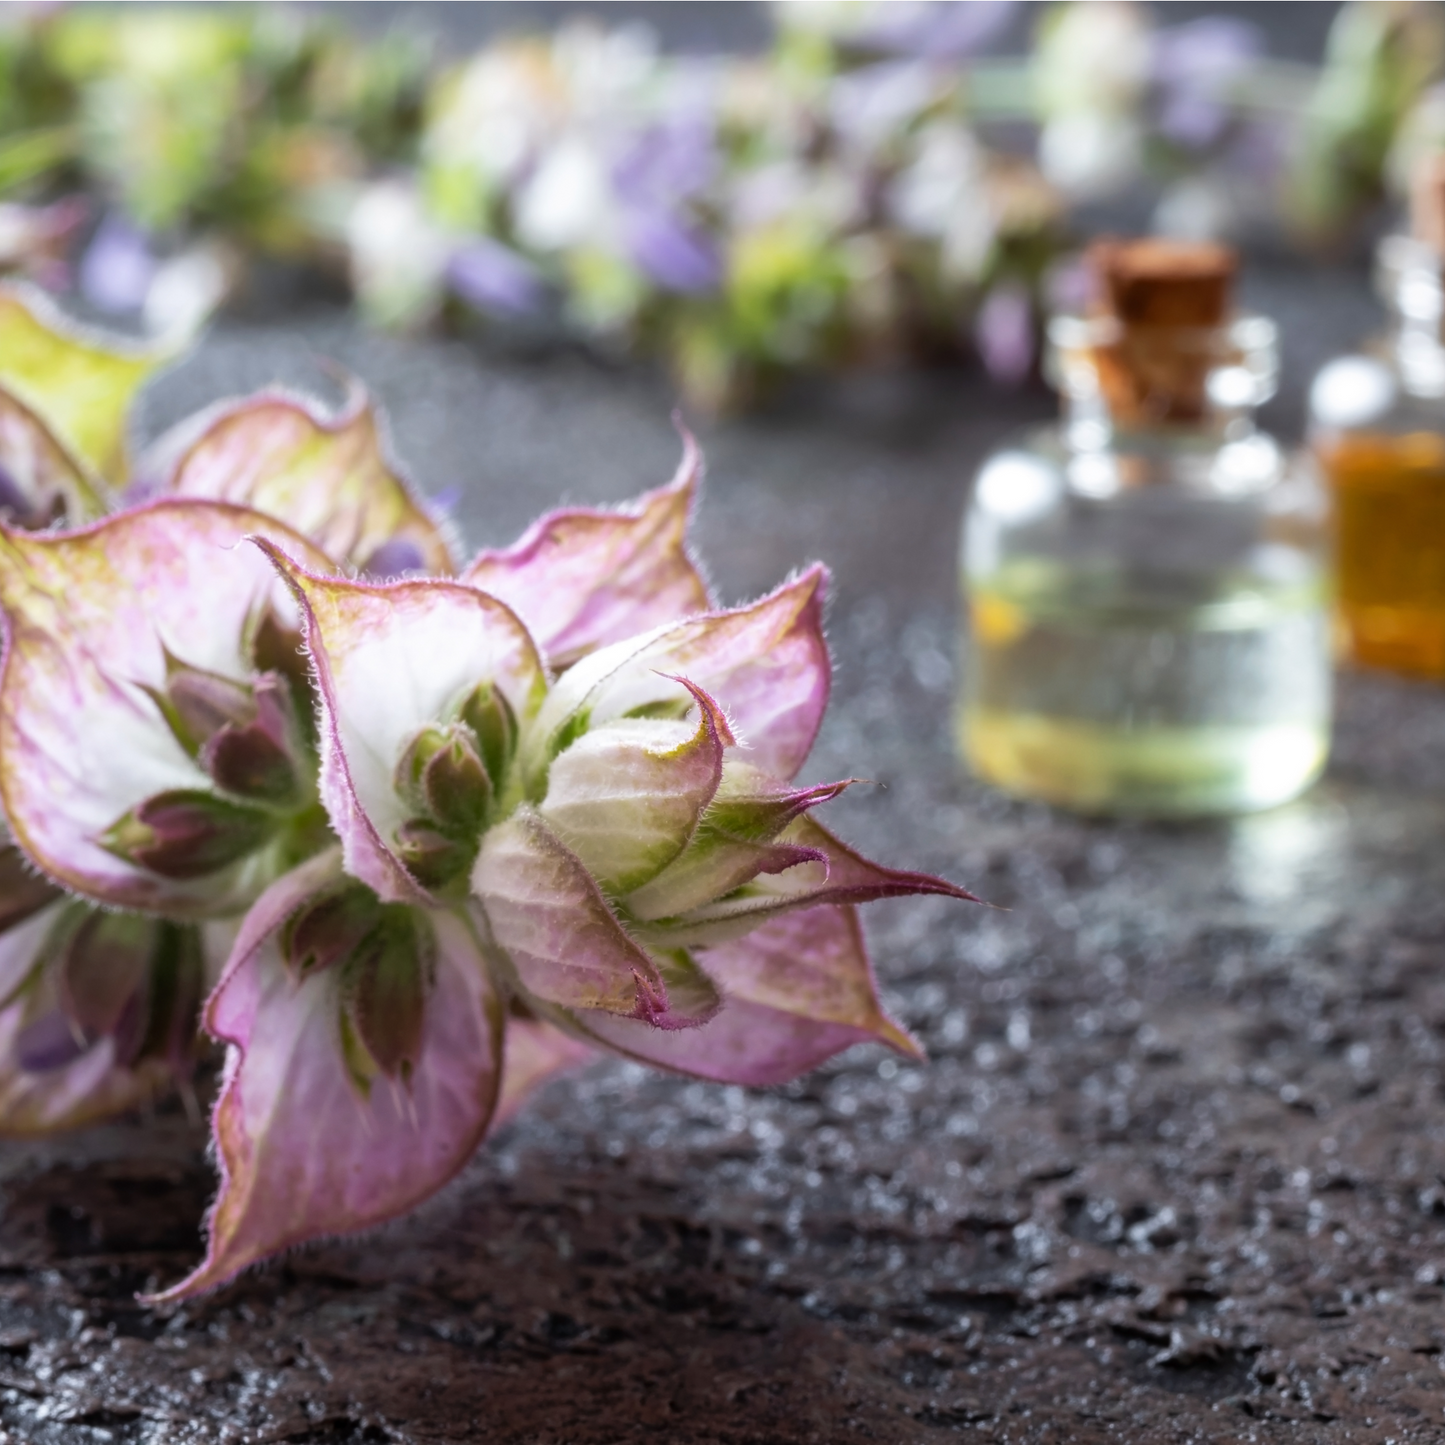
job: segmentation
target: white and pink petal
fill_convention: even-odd
[[[506,601],[522,617],[555,668],[561,670],[596,649],[711,608],[709,591],[687,549],[685,536],[702,471],[702,457],[694,439],[684,432],[684,455],[672,483],[614,511],[566,507],[543,516],[510,548],[482,551],[464,571],[462,579]]]
[[[544,768],[557,738],[577,729],[579,718],[594,726],[612,719],[686,705],[687,695],[679,676],[706,691],[725,710],[747,762],[771,775],[789,779],[805,760],[821,723],[830,688],[830,663],[822,628],[826,571],[819,565],[750,606],[699,616],[591,653],[561,677],[539,716],[530,767],[535,772]]]
[[[586,731],[551,763],[546,796],[537,809],[608,894],[616,897],[639,887],[667,867],[687,847],[723,776],[724,749],[733,742],[725,716],[708,694],[685,683],[694,696],[700,717],[696,726],[670,719],[623,718]]]
[[[164,878],[110,851],[101,840],[109,828],[143,801],[167,790],[209,788],[209,777],[178,742],[151,694],[167,685],[167,657],[242,682],[254,672],[245,641],[254,619],[269,608],[294,627],[295,605],[261,555],[241,542],[249,534],[262,535],[323,567],[327,561],[289,528],[254,511],[218,503],[166,500],[73,532],[35,534],[0,527],[0,598],[10,634],[0,681],[0,796],[14,839],[44,872],[72,889],[119,906],[195,915],[243,906],[264,885],[266,864],[254,858],[199,881]]]
[[[432,983],[425,1003],[419,1057],[406,1082],[378,1077],[367,1091],[359,1089],[345,1050],[341,969],[317,969],[296,980],[280,955],[276,931],[264,926],[294,911],[305,884],[291,884],[264,902],[260,918],[243,936],[207,1011],[208,1030],[232,1047],[212,1126],[222,1177],[219,1195],[208,1219],[209,1247],[202,1266],[159,1298],[180,1299],[217,1287],[242,1270],[280,1251],[318,1237],[360,1231],[403,1214],[437,1191],[467,1162],[490,1125],[501,1085],[503,1010],[468,919],[442,910],[415,914],[434,941]]]
[[[141,488],[148,492],[224,500],[255,508],[287,522],[340,565],[379,577],[414,571],[445,575],[455,569],[449,538],[390,457],[382,420],[363,387],[355,383],[341,411],[330,415],[310,399],[274,389],[224,403],[190,419],[160,441],[142,465]]]
[[[504,603],[461,584],[436,579],[371,585],[322,575],[299,564],[280,547],[267,546],[267,554],[298,597],[321,698],[321,797],[345,851],[347,870],[388,900],[419,901],[426,897],[394,849],[398,831],[414,811],[397,787],[397,768],[405,750],[422,729],[449,720],[477,685],[490,682],[505,698],[515,718],[526,721],[536,714],[547,682],[541,658],[525,627]]]
[[[882,1008],[855,909],[847,906],[820,906],[771,919],[746,937],[699,951],[696,958],[722,992],[724,1003],[714,1018],[686,1034],[666,1034],[625,1019],[590,1015],[582,1022],[589,1037],[634,1058],[682,1073],[717,1081],[757,1086],[785,1083],[855,1043],[879,1041],[910,1057],[922,1057],[917,1044]]]
[[[525,806],[485,834],[472,875],[472,893],[483,914],[490,937],[508,962],[518,988],[528,997],[572,1010],[601,1010],[656,1022],[668,1016],[668,997],[654,960],[628,936],[587,868],[535,811]]]

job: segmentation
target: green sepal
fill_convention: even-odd
[[[348,883],[318,899],[289,918],[281,932],[281,951],[287,966],[299,981],[311,973],[345,962],[377,925],[381,916],[381,901],[364,885]]]
[[[424,887],[434,891],[443,889],[469,872],[477,851],[477,839],[459,839],[444,833],[429,820],[415,819],[402,824],[396,831],[396,853],[412,876]]]
[[[425,1009],[435,972],[435,941],[428,926],[413,909],[403,905],[383,905],[377,921],[345,965],[342,980],[344,1008],[355,1035],[378,1070],[387,1077],[408,1082],[421,1054]]]
[[[515,751],[518,731],[515,715],[505,695],[490,683],[484,681],[478,685],[462,704],[459,716],[475,737],[480,758],[492,783],[493,792],[500,795],[504,777]]]

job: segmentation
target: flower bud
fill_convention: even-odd
[[[289,755],[257,725],[239,729],[229,724],[208,740],[200,760],[217,785],[229,793],[267,803],[285,803],[297,794],[297,777]]]
[[[404,865],[423,887],[431,889],[442,888],[467,872],[475,858],[477,847],[476,840],[449,837],[427,820],[412,820],[403,824],[396,832],[396,851]]]
[[[148,689],[160,708],[173,734],[190,756],[196,756],[207,741],[225,725],[247,726],[255,718],[255,705],[251,688],[245,684],[182,662],[167,651],[165,655],[167,678],[164,690]]]
[[[228,793],[276,805],[299,801],[300,783],[294,756],[299,746],[290,693],[284,680],[274,673],[260,677],[254,689],[255,719],[243,725],[229,722],[218,729],[201,748],[200,761],[217,784]]]
[[[343,999],[348,1022],[378,1070],[388,1077],[408,1081],[421,1055],[425,1007],[434,974],[434,940],[426,924],[411,908],[398,905],[381,905],[375,925],[356,947],[344,968]]]
[[[185,880],[202,877],[240,860],[263,844],[274,827],[274,818],[260,810],[228,802],[206,791],[180,789],[163,792],[147,799],[115,823],[100,837],[102,845],[116,855],[170,879]]]
[[[255,623],[250,642],[251,657],[257,673],[274,673],[285,681],[293,702],[296,720],[308,740],[314,742],[313,694],[309,661],[302,649],[300,633],[284,626],[272,610],[267,609]]]
[[[142,998],[156,942],[157,921],[138,914],[105,913],[86,910],[63,944],[56,986],[62,1008],[79,1035],[87,1041],[124,1032],[131,1047],[139,1043]]]
[[[426,813],[428,809],[423,780],[426,765],[434,755],[446,745],[447,733],[442,727],[428,726],[419,731],[405,749],[396,767],[394,779],[397,792],[417,813]]]
[[[772,842],[795,819],[815,807],[838,796],[857,780],[851,779],[800,789],[793,789],[767,784],[760,785],[750,769],[726,771],[723,784],[709,805],[705,819],[708,829],[727,837],[758,843]]]
[[[397,789],[417,810],[435,822],[441,832],[474,838],[483,829],[493,793],[492,782],[477,750],[475,736],[465,724],[454,723],[447,726],[423,728],[405,751],[397,770]]]
[[[478,754],[469,729],[455,725],[444,743],[425,764],[422,775],[422,790],[430,813],[445,831],[475,837],[483,829],[492,797],[492,784],[488,773]]]
[[[500,793],[503,777],[515,750],[517,735],[517,726],[515,716],[505,696],[488,682],[481,682],[461,706],[460,720],[470,728],[477,741],[479,755],[493,786],[493,791]]]
[[[324,896],[291,917],[283,929],[281,940],[282,954],[291,970],[299,977],[330,967],[349,958],[363,939],[375,928],[380,918],[380,902],[371,890],[361,885],[349,885]]]
[[[144,1034],[138,1038],[134,1058],[163,1058],[177,1071],[188,1073],[195,1058],[201,1006],[205,992],[205,966],[200,934],[196,926],[158,922],[148,981]]]

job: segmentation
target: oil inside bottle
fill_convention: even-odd
[[[1164,816],[1239,812],[1267,808],[1293,797],[1323,770],[1329,739],[1328,627],[1319,578],[1269,582],[1255,577],[1200,579],[1071,571],[1036,558],[1018,561],[970,587],[972,652],[959,724],[964,751],[975,772],[1006,790],[1086,812]]]
[[[1336,512],[1336,599],[1341,643],[1348,656],[1356,662],[1435,679],[1445,679],[1445,436],[1422,431],[1399,435],[1365,432],[1345,433],[1319,448],[1319,457],[1332,490]]]

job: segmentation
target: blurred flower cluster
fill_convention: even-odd
[[[459,562],[448,528],[414,492],[389,456],[382,419],[355,383],[337,410],[277,389],[211,406],[131,456],[125,422],[137,389],[177,353],[78,330],[35,290],[0,287],[0,989],[0,1137],[42,1134],[114,1115],[178,1087],[185,1097],[208,1037],[227,1053],[210,1127],[221,1178],[205,1261],[172,1295],[202,1291],[292,1244],[393,1219],[437,1191],[538,1082],[600,1050],[716,1082],[759,1085],[788,1081],[856,1042],[875,1040],[916,1058],[919,1048],[880,1005],[856,907],[869,900],[921,893],[970,898],[954,884],[867,861],[820,824],[815,812],[856,780],[797,785],[830,696],[830,661],[822,630],[826,571],[816,564],[748,606],[719,607],[687,543],[702,461],[689,436],[677,477],[615,512],[571,507],[542,517],[516,544]]]
[[[744,401],[776,373],[890,358],[948,357],[974,345],[995,374],[1017,378],[1031,369],[1038,294],[1080,208],[1123,195],[1149,201],[1157,229],[1184,236],[1234,236],[1267,222],[1310,244],[1337,239],[1405,176],[1414,157],[1445,144],[1441,22],[1427,3],[1345,4],[1320,69],[1269,58],[1257,27],[1224,15],[1162,25],[1168,13],[1124,0],[1080,0],[1034,8],[997,0],[820,3],[779,4],[773,47],[759,56],[666,55],[646,28],[569,21],[547,37],[498,39],[466,59],[439,54],[405,29],[365,42],[326,20],[284,9],[8,8],[0,24],[0,263],[53,285],[76,284],[101,311],[139,315],[152,331],[183,333],[240,285],[257,258],[328,268],[348,277],[366,314],[387,326],[474,315],[539,334],[580,334],[596,345],[662,352],[692,401],[715,408]],[[1032,52],[1013,58],[997,53],[1027,39]]]

